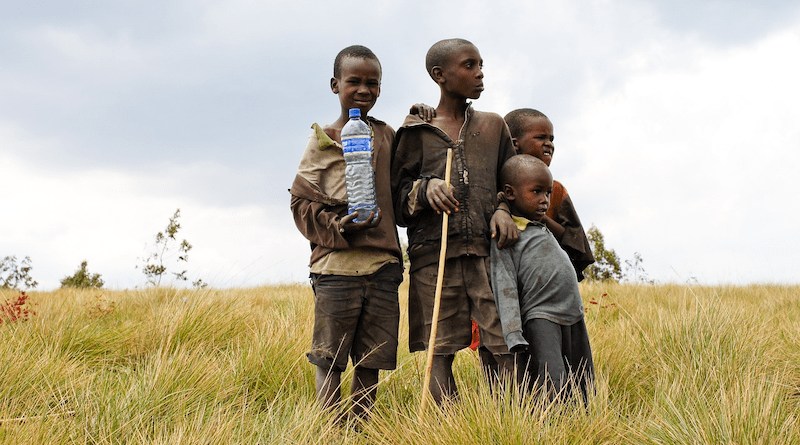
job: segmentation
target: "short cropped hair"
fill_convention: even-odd
[[[520,138],[524,131],[525,119],[530,118],[548,118],[545,114],[537,110],[529,108],[522,108],[511,111],[507,114],[504,119],[508,125],[512,138]]]
[[[350,57],[366,59],[371,59],[377,61],[380,67],[380,62],[376,55],[367,47],[360,45],[352,45],[341,50],[337,55],[334,62],[333,73],[333,78],[339,79],[341,74],[341,66],[342,60],[346,57]]]
[[[474,45],[470,42],[464,39],[457,38],[440,40],[430,47],[426,55],[426,68],[429,75],[433,78],[432,71],[433,67],[437,66],[444,67],[447,65],[448,59],[453,51],[463,45]]]
[[[549,172],[547,165],[540,159],[530,155],[524,154],[518,154],[508,159],[501,169],[500,179],[502,185],[509,184],[513,186],[518,184],[519,178],[524,171],[532,169],[543,169]]]

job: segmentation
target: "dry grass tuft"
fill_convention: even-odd
[[[459,352],[455,366],[462,399],[443,408],[433,407],[422,424],[417,419],[424,356],[408,354],[406,324],[402,323],[398,370],[382,373],[379,397],[371,420],[358,430],[315,408],[312,369],[304,357],[310,341],[314,299],[307,284],[227,290],[180,290],[160,288],[137,291],[67,290],[28,293],[36,313],[23,320],[0,324],[0,444],[44,443],[145,444],[322,443],[389,444],[536,443],[800,443],[800,286],[709,286],[584,284],[582,290],[598,374],[596,393],[585,410],[580,403],[552,406],[516,394],[492,395],[480,375],[475,352]],[[13,300],[18,294],[3,291],[0,300]]]

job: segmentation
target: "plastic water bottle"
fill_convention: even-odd
[[[373,211],[377,217],[378,209],[375,190],[374,171],[372,165],[372,150],[373,146],[370,126],[360,119],[360,109],[354,108],[349,110],[350,119],[344,126],[341,132],[344,158],[346,162],[345,178],[348,203],[348,213],[359,212],[355,222],[365,222]]]

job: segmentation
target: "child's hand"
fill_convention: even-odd
[[[431,122],[436,115],[436,109],[426,104],[422,103],[417,103],[412,106],[410,110],[410,114],[419,114],[420,118],[427,122]]]
[[[497,210],[493,215],[490,222],[491,237],[498,240],[498,248],[500,249],[511,246],[517,242],[519,238],[519,231],[510,214],[503,210]]]
[[[444,180],[437,178],[431,178],[428,182],[426,193],[426,198],[431,208],[439,214],[443,211],[449,214],[457,212],[459,203],[454,196],[448,184]]]
[[[354,219],[358,217],[358,211],[347,215],[340,220],[339,229],[341,234],[358,232],[370,228],[378,226],[382,218],[381,210],[379,208],[377,216],[374,212],[371,212],[369,217],[364,222],[355,222]]]

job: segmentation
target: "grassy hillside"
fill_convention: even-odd
[[[295,285],[243,289],[186,291],[162,288],[138,291],[64,290],[30,294],[26,304],[29,319],[0,322],[0,444],[54,443],[135,444],[334,443],[648,443],[800,443],[800,287],[763,286],[733,287],[599,285],[581,286],[598,374],[597,393],[585,411],[570,406],[548,407],[515,396],[493,397],[481,379],[474,352],[459,352],[455,370],[463,399],[443,410],[432,409],[424,422],[417,421],[424,355],[408,353],[405,317],[401,322],[399,369],[383,374],[373,418],[360,432],[336,425],[331,417],[315,409],[312,367],[305,358],[311,335],[313,300],[309,285]],[[18,293],[3,292],[0,301],[16,300]]]

